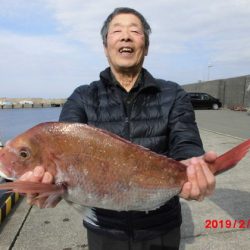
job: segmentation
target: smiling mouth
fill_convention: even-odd
[[[119,51],[121,54],[125,53],[128,54],[126,53],[130,54],[134,52],[134,50],[130,47],[123,47],[119,49]]]

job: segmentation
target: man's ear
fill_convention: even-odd
[[[103,44],[104,54],[105,52],[106,57],[108,57],[107,46],[108,45]]]

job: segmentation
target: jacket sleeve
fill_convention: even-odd
[[[177,160],[181,160],[186,159],[204,154],[204,151],[198,128],[195,119],[195,115],[190,99],[189,95],[178,85],[176,85],[176,93],[175,98],[172,109],[170,113],[169,120],[169,156]]]
[[[77,88],[67,100],[62,109],[59,119],[59,121],[64,122],[72,122],[87,123],[87,117],[85,112],[83,103],[84,99],[83,97],[84,91],[86,86],[81,86]]]

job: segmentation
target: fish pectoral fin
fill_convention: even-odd
[[[21,181],[14,181],[16,182],[12,182],[4,183],[0,184],[0,190],[11,190],[9,191],[25,194],[38,194],[39,197],[43,197],[48,196],[53,194],[62,195],[65,191],[65,187],[62,185],[50,184],[33,182]]]
[[[62,195],[57,193],[52,193],[54,194],[50,194],[45,201],[43,205],[43,208],[49,208],[54,207],[61,201],[62,197]],[[42,197],[40,196],[35,197],[38,199]]]

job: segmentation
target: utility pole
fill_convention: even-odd
[[[208,65],[208,72],[207,79],[209,82],[210,78],[210,69],[214,66],[212,65]]]

